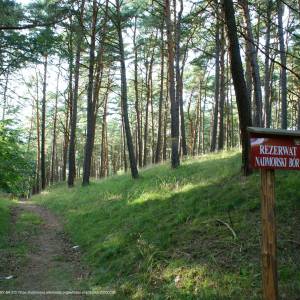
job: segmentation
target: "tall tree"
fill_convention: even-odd
[[[164,66],[165,62],[164,57],[165,57],[164,48],[165,43],[164,40],[164,20],[162,20],[161,31],[161,37],[160,35],[161,43],[161,53],[160,74],[160,85],[159,104],[158,121],[157,142],[155,158],[155,162],[158,163],[161,161],[162,141],[162,135],[163,123],[162,125],[163,119],[163,109],[164,89]]]
[[[94,124],[93,96],[94,76],[95,54],[96,30],[98,10],[98,5],[96,0],[93,0],[93,8],[91,28],[91,34],[89,54],[89,65],[88,78],[87,101],[87,133],[85,147],[84,163],[83,176],[83,180],[82,185],[84,186],[89,184],[90,175],[91,167],[91,162],[93,151],[93,136],[94,128],[95,122]]]
[[[219,127],[218,146],[218,150],[223,150],[224,146],[224,115],[225,95],[225,45],[225,27],[223,24],[221,34],[221,41],[220,62],[220,104],[219,123]]]
[[[181,46],[181,33],[182,29],[181,22],[182,24],[183,5],[183,1],[181,0],[179,2],[180,7],[177,15],[177,20],[175,20],[175,53],[176,87],[176,101],[178,102],[180,114],[180,123],[181,143],[182,153],[184,156],[188,154],[187,152],[187,148],[185,128],[185,122],[183,102],[183,80],[180,66]],[[174,9],[176,12],[176,1],[174,1]]]
[[[218,0],[215,0],[216,8],[216,15],[215,48],[215,87],[214,104],[213,123],[212,127],[211,142],[211,146],[210,151],[213,151],[212,152],[216,150],[217,132],[218,124],[219,106],[220,78],[220,36],[219,5]]]
[[[133,45],[134,47],[134,80],[135,98],[135,102],[136,120],[137,124],[136,128],[137,132],[137,145],[138,143],[136,154],[137,152],[137,156],[139,167],[143,167],[143,154],[142,156],[143,150],[142,131],[141,118],[140,99],[139,94],[138,73],[138,46],[136,41],[137,29],[137,16],[135,16],[134,25]]]
[[[287,123],[287,85],[286,64],[286,58],[285,45],[284,36],[283,21],[284,5],[282,1],[280,0],[276,0],[277,2],[278,27],[278,36],[279,42],[280,56],[281,70],[280,77],[281,99],[281,128],[283,129],[287,129],[288,124]]]
[[[270,90],[271,92],[270,83],[270,48],[271,26],[272,21],[271,19],[272,5],[273,0],[268,0],[267,9],[266,29],[265,42],[265,59],[264,80],[264,91],[265,113],[265,127],[269,128],[271,124],[271,108],[270,99],[271,101],[270,94],[271,96]]]
[[[122,17],[120,9],[121,9],[119,0],[116,0],[116,19],[115,23],[117,31],[118,37],[119,54],[121,70],[121,98],[122,112],[124,120],[124,124],[126,137],[130,166],[131,170],[131,174],[134,179],[138,178],[138,172],[136,159],[134,151],[129,119],[128,110],[127,87],[126,69],[125,60],[124,44],[123,40],[122,29]]]
[[[239,0],[239,4],[242,6],[246,28],[247,35],[246,36],[246,42],[248,45],[249,51],[246,53],[249,55],[249,59],[251,67],[252,81],[253,81],[254,89],[255,108],[254,115],[254,125],[260,127],[262,126],[262,99],[261,84],[259,68],[258,64],[257,53],[255,45],[252,31],[252,27],[249,9],[248,4],[248,0]]]
[[[108,176],[108,147],[107,126],[107,119],[108,101],[109,91],[111,87],[111,81],[110,74],[108,74],[108,79],[106,91],[104,97],[103,110],[102,123],[102,127],[101,148],[101,158],[100,173],[100,177],[103,177]]]
[[[46,102],[47,76],[48,58],[48,54],[46,51],[44,54],[44,71],[43,82],[42,103],[42,110],[41,131],[41,185],[43,191],[46,187],[46,136]]]
[[[240,52],[239,42],[238,39],[234,8],[232,0],[223,0],[223,8],[225,16],[225,21],[227,29],[227,33],[229,44],[229,51],[231,63],[231,72],[235,91],[239,117],[239,122],[241,138],[242,148],[242,171],[245,176],[250,175],[249,160],[249,153],[250,147],[247,130],[247,126],[251,126],[251,117],[248,104],[249,100],[248,95],[243,69]]]
[[[57,120],[58,108],[59,88],[59,84],[61,69],[61,59],[59,62],[57,81],[56,87],[55,102],[54,110],[53,125],[53,133],[52,144],[51,163],[51,168],[50,181],[52,185],[57,179],[57,175],[55,171],[56,166],[57,146]]]
[[[171,106],[171,137],[172,141],[171,148],[172,146],[171,159],[171,164],[173,168],[177,168],[180,164],[179,151],[179,106],[178,99],[176,99],[175,88],[174,63],[174,44],[173,29],[174,27],[172,23],[171,17],[170,0],[164,0],[164,6],[165,20],[167,32],[168,57],[168,69],[169,91],[169,95]]]
[[[76,173],[76,167],[75,146],[76,140],[77,118],[77,111],[79,88],[79,79],[80,61],[82,45],[83,33],[82,34],[83,16],[85,0],[82,0],[81,5],[80,12],[76,28],[76,43],[77,45],[75,58],[74,83],[74,93],[72,90],[72,85],[69,86],[71,94],[73,92],[72,101],[72,109],[70,129],[69,155],[69,161],[68,186],[71,187],[74,185],[74,181]],[[70,53],[71,57],[70,58],[70,64],[71,72],[72,74],[72,62],[73,58],[72,51],[73,53],[72,46],[73,41],[70,37],[70,47],[71,45]],[[73,75],[71,74],[70,77]]]

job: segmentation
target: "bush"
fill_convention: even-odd
[[[25,150],[24,144],[21,139],[21,135],[19,130],[10,127],[11,123],[12,122],[6,121],[4,122],[0,122],[0,190],[5,192],[14,194],[18,196],[28,194],[31,188],[34,174],[35,167],[35,163],[32,159],[32,154]]]

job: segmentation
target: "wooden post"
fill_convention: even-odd
[[[277,263],[276,250],[277,246],[276,235],[275,212],[275,171],[270,169],[261,169],[261,198],[262,242],[262,271],[263,293],[263,300],[278,300],[278,290],[277,267]]]

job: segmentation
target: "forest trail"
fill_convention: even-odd
[[[13,259],[7,261],[7,267],[15,279],[7,280],[8,286],[7,290],[22,291],[73,291],[84,290],[85,280],[88,274],[87,270],[80,261],[80,254],[79,249],[70,243],[63,230],[63,226],[56,216],[48,210],[29,201],[20,201],[12,212],[13,233],[11,241],[11,247],[17,246],[23,243],[25,237],[26,249],[26,254],[22,264],[17,266]],[[22,235],[18,230],[16,224],[22,216],[35,216],[39,221],[36,225],[36,229],[30,234]],[[18,299],[85,299],[85,296],[73,295],[59,295],[26,295],[18,296]],[[7,299],[14,299],[15,295],[6,295]]]

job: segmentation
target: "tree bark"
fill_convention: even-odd
[[[164,20],[162,21],[161,30],[161,59],[160,80],[160,90],[159,103],[158,122],[157,143],[155,159],[155,162],[158,163],[161,161],[162,141],[162,123],[163,119],[162,112],[163,108],[164,88],[164,37]]]
[[[220,26],[219,17],[218,0],[215,0],[216,6],[217,6],[216,10],[216,22],[215,43],[215,89],[214,104],[213,123],[212,127],[211,144],[210,150],[211,152],[216,151],[217,131],[218,125],[219,103],[219,98],[220,86],[219,82],[220,74]]]
[[[286,63],[286,56],[284,39],[283,22],[283,17],[284,9],[283,4],[281,0],[277,0],[278,25],[278,35],[280,50],[280,55],[281,71],[280,75],[281,97],[281,128],[283,129],[287,129],[287,86]]]
[[[46,139],[45,133],[46,135],[45,127],[46,129],[46,98],[47,78],[48,54],[46,52],[44,55],[44,71],[43,88],[42,109],[42,114],[41,135],[41,183],[42,189],[43,191],[46,187],[46,151],[45,147]]]
[[[272,0],[268,0],[266,27],[265,44],[265,61],[264,80],[264,84],[265,112],[265,128],[269,128],[271,124],[271,114],[270,95],[271,97],[270,88],[270,58],[269,60],[270,52],[270,44],[271,26],[271,22]]]
[[[80,60],[81,54],[82,32],[82,21],[85,1],[83,0],[82,1],[80,10],[80,14],[78,22],[77,41],[77,45],[75,59],[74,82],[74,91],[72,91],[72,85],[70,85],[70,92],[73,93],[72,100],[72,110],[70,126],[70,132],[69,153],[69,163],[68,184],[69,188],[74,186],[74,182],[76,175],[76,154],[75,150],[77,125],[77,110],[78,102],[79,80]],[[70,68],[72,73],[73,56],[71,53],[70,64]],[[73,52],[72,46],[73,40],[72,42],[72,38],[70,42],[71,46],[70,52]],[[69,75],[72,77],[72,74]]]
[[[122,32],[122,25],[120,8],[120,4],[119,0],[116,0],[117,20],[116,25],[117,23],[117,28],[119,44],[119,51],[121,71],[121,104],[123,109],[124,123],[128,152],[131,171],[131,174],[134,179],[138,178],[138,172],[135,154],[133,144],[130,126],[129,118],[128,114],[127,91],[127,85],[126,72],[125,59],[124,46]]]
[[[169,93],[167,88],[166,92],[165,101],[164,112],[164,116],[163,133],[163,144],[162,153],[163,161],[166,161],[167,157],[167,130],[168,126],[169,106]],[[166,80],[168,83],[168,76],[167,74],[167,80]]]
[[[262,127],[262,100],[261,83],[257,58],[257,53],[254,41],[250,16],[248,4],[248,0],[238,0],[243,9],[244,17],[246,26],[247,38],[246,42],[248,45],[249,49],[248,53],[251,66],[251,70],[252,78],[254,86],[255,106],[254,117],[254,125],[258,127]]]
[[[110,85],[111,87],[110,77],[108,76],[107,90],[106,91],[104,98],[103,108],[102,127],[101,149],[101,155],[100,174],[100,178],[107,176],[108,176],[108,151],[107,132],[107,105],[109,93]]]
[[[172,31],[173,31],[173,26],[171,21],[170,4],[170,0],[164,0],[164,7],[165,19],[167,30],[168,57],[168,70],[169,90],[169,94],[171,106],[171,135],[172,143],[171,162],[172,168],[176,168],[180,165],[179,150],[179,104],[176,98],[175,91],[175,84],[174,79],[175,81],[174,70],[174,43]]]
[[[87,132],[85,148],[84,164],[83,175],[83,180],[82,185],[84,186],[89,184],[90,175],[91,167],[91,162],[93,150],[93,135],[95,122],[94,124],[93,98],[94,73],[95,55],[95,50],[96,30],[97,16],[98,12],[97,1],[93,0],[93,10],[92,23],[91,27],[92,29],[90,46],[89,57],[89,66],[88,79],[87,102]]]
[[[181,0],[178,2],[180,3],[180,7],[179,11],[177,15],[177,19],[175,29],[175,59],[176,81],[176,101],[177,101],[179,105],[180,115],[180,123],[181,143],[182,155],[185,156],[188,154],[187,147],[186,139],[185,124],[185,120],[183,104],[183,77],[182,79],[183,74],[180,69],[180,61],[181,49],[180,45],[181,39],[181,27],[183,8],[183,1]]]
[[[5,82],[5,83],[3,95],[3,106],[2,117],[2,121],[4,121],[6,116],[7,99],[7,94],[8,84],[8,80],[10,72],[9,69],[6,71]]]
[[[223,0],[223,8],[225,15],[225,21],[227,29],[227,34],[229,42],[229,49],[231,64],[231,72],[235,91],[238,110],[239,118],[239,122],[241,138],[242,148],[242,171],[245,176],[250,175],[249,160],[249,153],[250,147],[248,135],[247,131],[247,127],[251,125],[251,119],[250,112],[248,106],[249,99],[243,71],[242,61],[241,60],[240,51],[237,33],[237,29],[233,4],[233,0]]]
[[[149,120],[149,108],[151,107],[152,99],[152,74],[154,58],[154,52],[155,48],[153,48],[151,53],[150,62],[146,61],[147,66],[146,67],[147,72],[146,81],[146,85],[147,89],[146,94],[146,101],[145,114],[144,135],[144,151],[143,162],[143,166],[147,165],[148,152],[148,148]]]
[[[41,158],[41,152],[40,147],[41,149],[40,136],[40,117],[39,98],[39,82],[38,75],[36,72],[36,104],[36,126],[37,144],[36,169],[36,177],[35,192],[38,193],[40,192],[40,180]]]
[[[134,44],[134,78],[135,98],[135,102],[136,118],[137,126],[136,124],[137,130],[137,156],[139,167],[143,167],[143,154],[142,156],[143,150],[142,134],[141,121],[140,103],[139,99],[138,78],[138,54],[136,42],[136,31],[137,27],[136,22],[137,22],[137,18],[135,15],[135,22],[133,42]]]
[[[57,136],[57,123],[58,103],[59,85],[60,73],[61,61],[59,61],[59,67],[57,79],[56,93],[55,98],[55,108],[53,122],[53,137],[52,144],[51,163],[51,168],[50,183],[53,184],[57,179],[56,172],[55,174],[56,156],[56,152],[57,144],[56,146]]]
[[[219,123],[219,127],[218,146],[218,150],[223,150],[224,146],[224,115],[225,95],[225,37],[224,26],[222,26],[221,38],[221,42],[220,69],[220,106]]]
[[[64,133],[63,152],[62,156],[63,156],[62,176],[62,180],[65,181],[66,179],[67,159],[68,153],[68,149],[70,134],[70,122],[72,110],[72,96],[73,98],[72,90],[69,90],[69,92],[68,99],[66,99],[65,106],[65,116]]]

